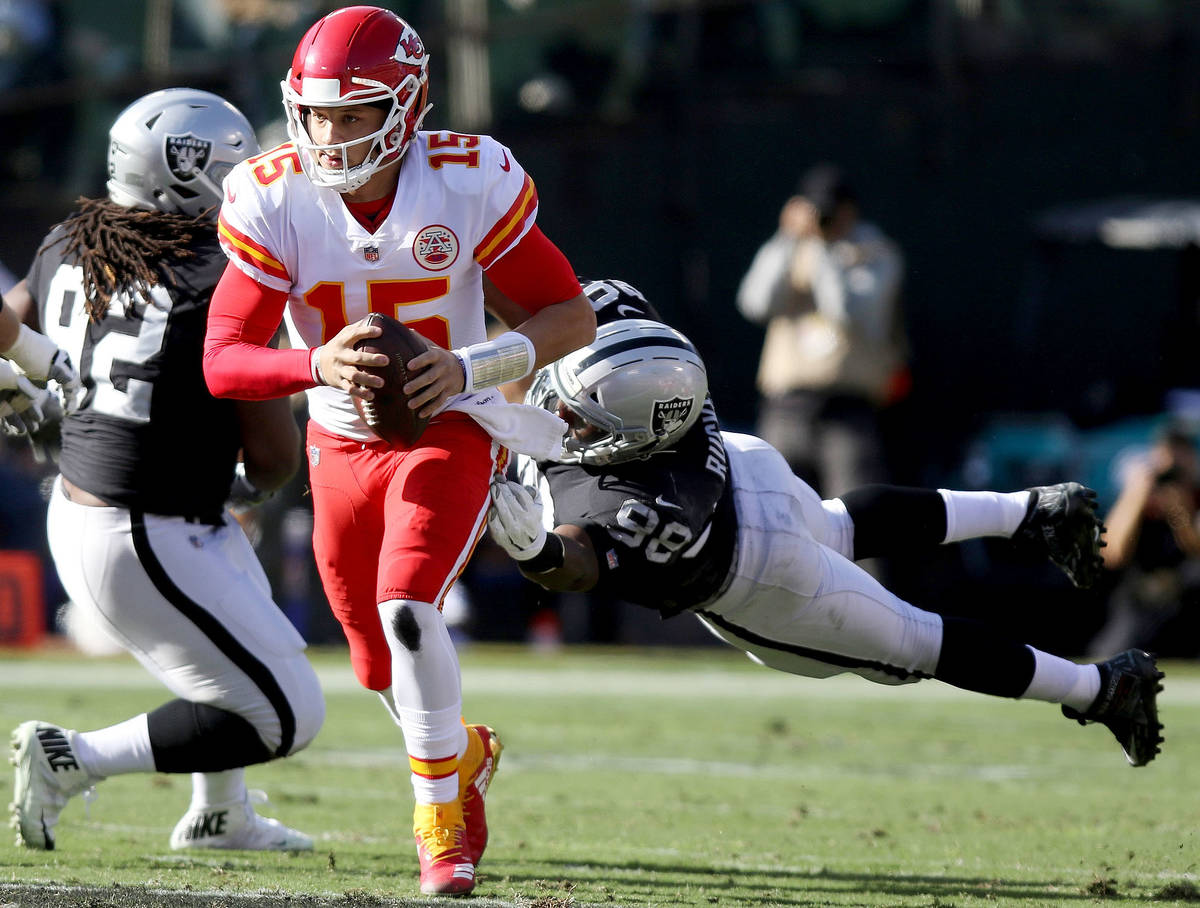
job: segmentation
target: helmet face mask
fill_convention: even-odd
[[[116,118],[109,132],[107,193],[112,201],[124,206],[182,213],[193,217],[216,210],[222,199],[222,182],[234,165],[260,151],[251,123],[234,106],[213,93],[187,88],[173,88],[153,92],[133,102]]]
[[[528,393],[527,402],[563,416],[570,427],[559,462],[600,466],[649,457],[680,439],[698,419],[708,391],[704,363],[692,344],[680,333],[660,323],[643,319],[627,319],[601,326],[593,343],[569,354],[539,371]]]
[[[315,23],[300,41],[287,75],[281,83],[289,139],[296,145],[305,174],[315,185],[349,193],[361,187],[379,171],[400,161],[429,110],[427,73],[429,57],[420,38],[408,23],[388,10],[364,6],[339,9]],[[380,129],[348,142],[325,144],[314,143],[307,126],[308,110],[340,107],[386,104],[386,115]],[[361,143],[370,143],[362,162],[350,167],[348,151]],[[342,167],[325,168],[319,160],[322,153],[341,157]]]

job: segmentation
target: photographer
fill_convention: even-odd
[[[1197,512],[1200,507],[1200,458],[1192,434],[1179,425],[1167,425],[1145,456],[1124,465],[1120,495],[1105,519],[1107,546],[1102,552],[1107,570],[1121,572],[1110,597],[1108,620],[1089,645],[1092,653],[1109,654],[1131,646],[1150,648],[1165,626],[1200,599],[1200,533],[1197,526]]]
[[[882,409],[905,394],[907,352],[899,306],[904,261],[900,249],[877,225],[862,218],[857,195],[838,167],[824,163],[808,170],[800,180],[799,192],[782,206],[777,233],[760,248],[740,284],[736,304],[744,318],[767,327],[757,376],[761,400],[757,433],[781,452],[797,476],[834,496],[857,486],[888,480],[879,420]]]

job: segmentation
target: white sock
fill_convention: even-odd
[[[438,711],[399,710],[406,748],[408,752],[414,796],[418,803],[433,804],[457,800],[459,787],[458,763],[467,746],[468,740],[467,731],[461,720],[461,705]]]
[[[99,730],[77,733],[74,738],[73,745],[76,757],[87,774],[99,777],[142,772],[150,773],[156,771],[148,731],[147,714],[143,713],[125,721]]]
[[[204,773],[192,773],[193,790],[190,809],[196,809],[221,804],[244,801],[247,795],[244,778],[245,768],[235,768],[228,771]]]
[[[946,507],[947,532],[943,543],[952,543],[984,536],[996,536],[1011,537],[1024,518],[1029,505],[1030,495],[1028,491],[1005,493],[990,491],[962,491],[938,489]]]
[[[394,697],[391,685],[383,690],[376,692],[380,698],[396,725],[401,726],[401,718],[397,711],[394,701]]]
[[[1033,678],[1025,692],[1021,695],[1021,699],[1032,699],[1063,704],[1084,713],[1092,704],[1099,693],[1100,679],[1098,668],[1091,664],[1081,665],[1028,646],[1035,657],[1035,669]]]
[[[414,794],[418,803],[444,803],[458,798],[458,758],[466,749],[467,734],[462,722],[461,680],[457,654],[440,611],[433,604],[404,600],[392,600],[379,604],[380,617],[392,657],[393,716],[398,717],[410,762]],[[400,636],[395,628],[401,626]]]

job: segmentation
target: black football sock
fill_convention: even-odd
[[[1026,692],[1033,678],[1036,665],[1034,653],[1023,643],[1008,639],[994,628],[974,620],[957,617],[943,617],[943,640],[934,677],[956,687],[994,696],[1019,698]]]
[[[216,772],[266,762],[275,756],[264,744],[253,726],[244,718],[226,710],[177,698],[148,713],[147,720],[149,737],[157,771],[167,773]]]
[[[936,490],[913,488],[880,484],[863,486],[839,496],[854,523],[854,560],[899,554],[940,546],[946,537],[947,523],[944,499]]]

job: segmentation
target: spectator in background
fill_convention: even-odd
[[[1092,653],[1107,653],[1121,647],[1150,647],[1167,624],[1188,608],[1200,604],[1200,532],[1196,521],[1200,504],[1200,458],[1193,434],[1180,425],[1170,424],[1163,429],[1146,455],[1120,462],[1120,493],[1107,517],[1107,546],[1102,552],[1107,570],[1121,572],[1110,595],[1108,619],[1089,646]]]
[[[761,398],[757,433],[783,454],[793,472],[831,497],[861,485],[888,479],[879,424],[879,408],[903,396],[907,389],[906,348],[898,306],[903,267],[901,251],[877,226],[861,219],[858,198],[838,167],[823,163],[808,170],[800,180],[800,193],[783,204],[777,233],[760,248],[740,285],[736,304],[745,318],[767,326],[757,379]]]

